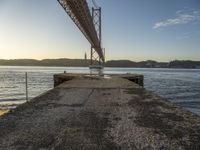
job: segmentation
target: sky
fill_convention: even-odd
[[[97,4],[102,7],[102,32],[103,46],[106,50],[106,60],[115,60],[119,59],[136,61],[149,60],[163,61],[165,62],[173,60],[200,60],[200,0],[96,0]],[[75,25],[56,0],[0,0],[0,59],[19,59],[26,58],[30,59],[65,58],[84,58],[85,51],[89,57],[90,55],[90,44]]]

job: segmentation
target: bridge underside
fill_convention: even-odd
[[[98,54],[99,60],[97,61],[101,62],[105,62],[104,53],[101,46],[101,27],[97,29],[96,26],[97,25],[101,26],[101,18],[99,23],[98,24],[95,20],[95,16],[96,18],[98,14],[96,12],[97,9],[92,9],[92,13],[91,13],[87,3],[86,0],[58,0],[58,1],[63,8],[83,34],[89,42],[91,44],[91,48],[95,50],[95,52]],[[101,17],[100,15],[99,18]],[[100,12],[100,9],[99,10]]]

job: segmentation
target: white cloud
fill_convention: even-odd
[[[186,12],[180,10],[176,12],[176,17],[172,18],[162,21],[155,23],[155,24],[153,28],[155,29],[165,27],[176,25],[185,24],[192,22],[200,21],[200,11],[195,10]]]

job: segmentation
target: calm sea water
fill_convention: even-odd
[[[105,73],[111,74],[116,73],[116,74],[133,73],[143,74],[145,78],[144,83],[145,88],[153,92],[166,98],[176,104],[182,106],[191,111],[199,115],[200,115],[200,69],[192,70],[194,69],[162,69],[124,68],[105,68]],[[25,102],[25,72],[28,72],[28,83],[29,99],[39,95],[44,92],[48,90],[53,88],[53,74],[57,73],[61,73],[65,71],[72,73],[89,73],[88,68],[76,67],[21,67],[0,66],[0,108],[7,107],[14,107],[18,104]]]

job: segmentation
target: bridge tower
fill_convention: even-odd
[[[101,31],[101,7],[97,8],[92,7],[92,17],[93,23],[95,27],[99,41],[99,45],[101,45],[102,34]],[[96,65],[102,65],[103,63],[103,62],[100,58],[98,54],[95,49],[95,47],[91,45],[91,58],[90,56],[91,62],[90,64],[91,66]]]
[[[90,8],[88,6],[87,0],[57,0],[64,9],[65,11],[73,21],[89,42],[91,45],[91,54],[90,58],[91,60],[90,65],[90,69],[103,69],[103,67],[105,60],[105,50],[103,50],[102,46],[102,42],[101,23],[101,7],[97,6],[94,0],[93,1],[94,6],[93,6],[91,11]]]
[[[91,51],[90,62],[90,66],[89,66],[91,74],[92,74],[93,70],[97,71],[99,75],[100,74],[103,74],[103,70],[105,62],[105,49],[102,49],[104,57],[104,60],[102,60],[95,49],[96,49],[95,47],[91,45]],[[95,7],[92,7],[92,17],[93,23],[95,27],[99,41],[99,44],[101,48],[102,46],[102,30],[101,13],[101,7],[99,7],[95,5]]]

